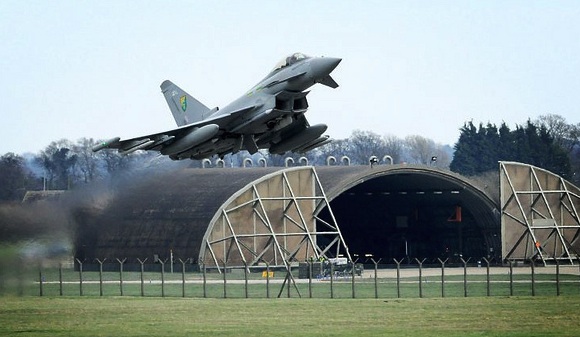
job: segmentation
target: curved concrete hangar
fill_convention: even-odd
[[[139,178],[118,191],[105,207],[80,214],[76,256],[81,259],[108,258],[138,258],[153,257],[168,258],[171,250],[176,258],[189,258],[210,265],[220,265],[225,261],[230,265],[266,263],[282,267],[312,257],[371,254],[376,258],[388,259],[410,257],[429,258],[463,256],[471,257],[494,256],[500,253],[500,227],[495,204],[487,194],[462,177],[449,172],[427,167],[394,165],[390,166],[351,166],[232,169],[187,169],[161,174],[152,178]]]

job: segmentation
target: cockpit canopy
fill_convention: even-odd
[[[311,57],[301,53],[295,53],[281,60],[275,67],[272,71],[273,72],[283,68],[290,65],[294,64],[299,61],[306,59]]]

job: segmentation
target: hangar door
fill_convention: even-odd
[[[226,265],[230,267],[265,265],[288,269],[311,258],[316,259],[334,257],[341,252],[348,252],[340,231],[334,218],[324,191],[313,167],[296,167],[278,171],[265,176],[247,185],[227,200],[212,219],[204,237],[200,251],[200,262],[207,267],[215,267],[219,269]],[[328,208],[327,219],[320,219],[314,214],[314,210],[322,207]],[[318,240],[321,236],[330,240],[321,245]]]
[[[486,192],[473,185],[465,178],[451,172],[428,167],[418,167],[403,165],[377,166],[365,170],[352,177],[339,188],[329,191],[330,204],[352,256],[372,256],[392,263],[392,259],[426,259],[431,262],[436,262],[437,258],[459,261],[463,258],[479,259],[483,257],[499,260],[500,248],[500,236],[499,215],[496,204]],[[320,210],[320,217],[324,219],[330,217],[326,210]]]
[[[511,162],[500,162],[501,215],[502,255],[503,259],[518,260],[527,260],[534,259],[544,264],[553,263],[557,261],[568,262],[572,265],[580,252],[580,224],[579,220],[580,198],[580,189],[565,180],[561,177],[548,171],[526,164]]]

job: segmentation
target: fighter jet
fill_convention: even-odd
[[[178,127],[172,130],[130,139],[122,140],[118,137],[100,143],[92,148],[95,152],[105,148],[116,149],[123,155],[139,150],[152,150],[168,156],[173,160],[192,159],[202,159],[217,155],[222,158],[225,154],[246,150],[252,155],[260,149],[269,149],[269,153],[282,154],[288,151],[303,153],[330,142],[329,135],[321,135],[328,129],[325,124],[310,125],[304,116],[308,106],[306,90],[317,83],[334,88],[339,86],[329,74],[341,63],[341,58],[323,57],[310,57],[300,53],[294,53],[284,59],[262,80],[241,97],[221,109],[217,108],[210,109],[169,80],[164,81],[160,86]]]

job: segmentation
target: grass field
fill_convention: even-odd
[[[578,336],[580,332],[580,296],[505,297],[501,296],[489,297],[405,299],[208,299],[128,297],[0,297],[0,336],[232,336],[463,336]]]

